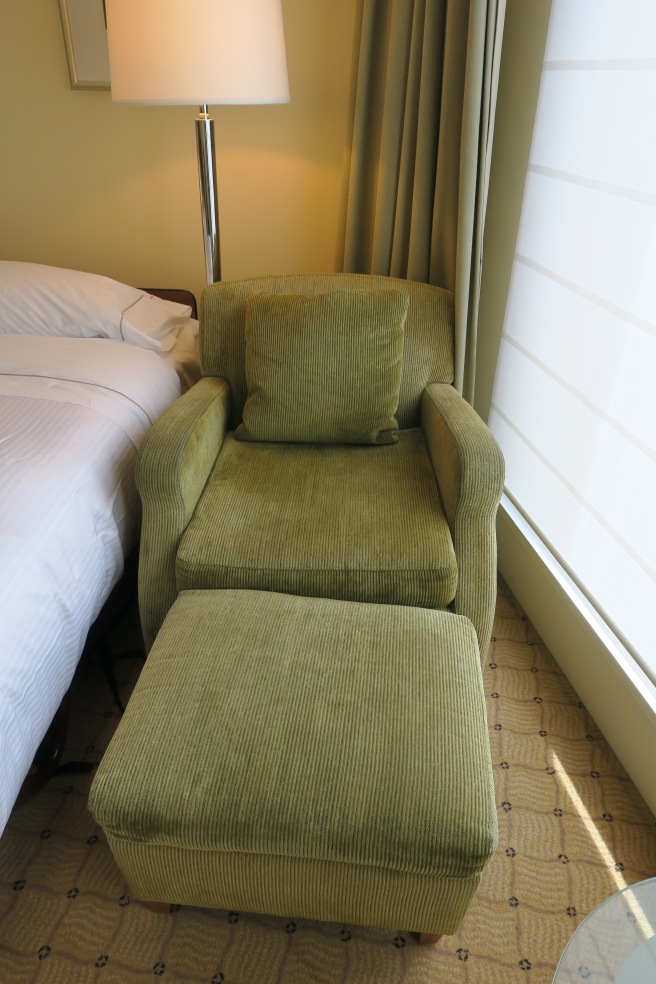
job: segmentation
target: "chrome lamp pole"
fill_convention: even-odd
[[[207,104],[199,106],[199,114],[195,120],[203,240],[207,284],[221,280],[218,200],[215,169],[215,151],[213,119],[209,116]]]

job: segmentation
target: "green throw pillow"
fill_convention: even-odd
[[[246,349],[245,364],[248,392],[241,423],[234,434],[238,440],[322,443],[387,444],[396,442],[398,427],[395,415],[399,397],[405,321],[410,296],[402,290],[343,289],[323,294],[284,294],[252,293],[247,300],[245,328]]]

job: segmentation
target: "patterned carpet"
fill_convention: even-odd
[[[401,927],[395,932],[222,911],[180,909],[168,915],[156,915],[130,897],[101,834],[85,807],[91,775],[57,775],[39,794],[15,809],[0,843],[0,984],[129,984],[155,980],[201,984],[379,984],[550,984],[562,950],[577,925],[598,903],[622,886],[656,875],[656,823],[586,711],[504,585],[500,585],[494,636],[484,674],[500,827],[499,847],[459,933],[433,946],[421,946]],[[73,702],[73,717],[65,759],[97,761],[119,720],[116,707],[97,665],[84,665],[79,672]],[[139,660],[117,662],[122,694],[127,697],[140,669]],[[581,969],[581,978],[595,980],[593,966]]]

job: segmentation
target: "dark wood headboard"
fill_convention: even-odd
[[[146,288],[140,288],[148,293],[166,300],[190,306],[192,311],[191,317],[197,320],[197,305],[195,296],[190,291],[182,289]]]

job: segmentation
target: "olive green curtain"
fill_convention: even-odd
[[[346,271],[390,275],[443,286],[455,292],[456,348],[455,385],[469,401],[473,394],[483,226],[505,0],[359,0],[352,102],[352,134],[348,149],[339,266]]]

